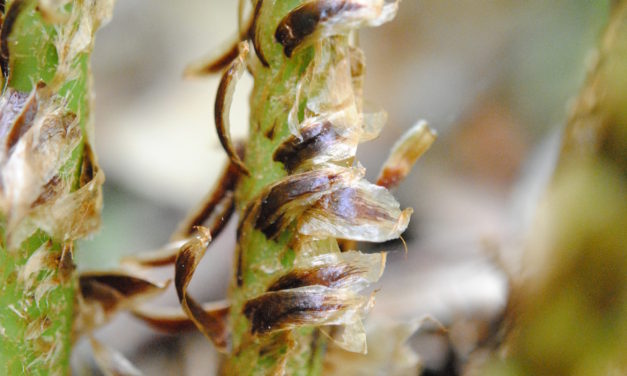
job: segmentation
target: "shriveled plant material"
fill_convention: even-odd
[[[239,6],[239,44],[216,57],[190,66],[187,73],[202,74],[225,68],[218,90],[215,109],[216,126],[220,140],[231,160],[230,164],[241,176],[229,178],[230,166],[224,176],[224,186],[218,186],[199,209],[184,222],[177,238],[184,238],[185,230],[223,212],[229,215],[230,193],[235,185],[235,208],[239,211],[234,277],[223,312],[228,312],[228,320],[223,321],[187,295],[186,287],[210,240],[210,232],[203,228],[180,249],[176,258],[176,287],[184,310],[192,322],[229,356],[221,367],[222,374],[320,374],[328,338],[340,349],[362,353],[368,351],[362,319],[374,303],[374,295],[366,289],[380,278],[385,264],[385,254],[363,254],[357,251],[341,252],[337,240],[381,242],[397,238],[407,227],[412,209],[402,209],[386,188],[395,186],[408,174],[412,165],[434,140],[434,134],[423,124],[410,131],[397,146],[383,169],[385,175],[396,166],[393,181],[373,184],[366,181],[364,168],[354,159],[358,143],[376,138],[387,118],[384,112],[362,113],[364,58],[358,47],[350,44],[348,34],[360,26],[375,26],[393,19],[399,1],[257,1],[252,2],[250,21],[244,21],[244,3]],[[246,67],[254,75],[255,85],[251,99],[251,134],[241,158],[230,139],[228,114],[235,83]],[[169,314],[171,325],[184,325],[178,314]],[[168,320],[156,318],[157,326],[168,327]],[[224,62],[229,56],[234,60],[229,65]]]
[[[135,307],[150,298],[163,292],[168,286],[170,282],[160,283],[151,281],[135,273],[119,270],[117,271],[95,272],[82,273],[79,277],[79,286],[78,303],[74,327],[75,337],[85,334],[91,333],[94,329],[107,323],[117,311]]]
[[[229,313],[228,309],[220,309],[207,311],[195,300],[187,293],[187,289],[196,268],[206,250],[208,245],[211,240],[211,236],[208,229],[199,227],[197,235],[186,243],[180,250],[175,261],[175,285],[178,297],[184,311],[204,335],[214,343],[219,350],[225,351],[228,344],[226,322],[226,317]]]
[[[99,227],[102,202],[100,187],[105,179],[91,148],[90,129],[90,74],[88,61],[95,31],[110,17],[113,1],[56,1],[14,0],[4,2],[0,35],[0,65],[2,69],[2,93],[0,101],[0,277],[0,374],[67,374],[77,278],[72,261],[74,240],[85,236]]]

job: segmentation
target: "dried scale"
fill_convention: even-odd
[[[225,374],[320,374],[327,346],[332,346],[336,351],[367,353],[366,338],[362,319],[374,303],[374,294],[367,288],[379,279],[385,266],[385,253],[366,254],[350,249],[340,250],[337,238],[350,247],[357,241],[382,242],[399,237],[408,225],[411,209],[402,210],[389,191],[407,175],[413,164],[435,139],[435,135],[423,122],[412,128],[394,147],[376,184],[365,181],[363,167],[354,159],[358,144],[377,137],[386,120],[385,112],[364,113],[362,103],[364,55],[353,41],[354,32],[361,26],[377,26],[392,19],[398,10],[398,1],[258,1],[252,3],[250,22],[241,21],[234,45],[218,56],[192,65],[185,72],[189,75],[204,75],[223,70],[215,105],[215,119],[219,138],[231,161],[216,189],[221,195],[210,194],[198,217],[186,221],[179,234],[191,233],[192,225],[201,225],[216,214],[210,211],[221,196],[225,200],[221,207],[239,211],[234,275],[228,298],[228,317],[222,314],[222,308],[204,310],[186,294],[186,286],[214,231],[201,228],[176,256],[176,281],[182,306],[198,327],[226,356],[220,371]],[[239,153],[229,134],[229,112],[236,83],[247,69],[256,81],[251,97],[250,138]],[[240,2],[240,20],[245,6]]]
[[[375,301],[370,285],[378,280],[385,266],[385,253],[364,254],[352,249],[356,241],[381,242],[397,238],[406,229],[412,209],[402,210],[389,191],[408,174],[413,164],[436,138],[423,121],[409,130],[393,148],[375,184],[364,180],[365,169],[354,159],[358,143],[376,138],[387,118],[384,112],[364,113],[362,103],[364,56],[350,36],[360,26],[377,26],[394,18],[399,1],[257,1],[252,4],[250,21],[242,22],[231,47],[217,56],[189,66],[185,75],[222,74],[215,105],[215,123],[219,138],[230,160],[214,189],[182,223],[164,248],[125,259],[120,269],[82,274],[67,290],[68,294],[77,290],[75,307],[64,307],[77,315],[73,323],[65,322],[75,339],[106,323],[119,310],[126,309],[158,330],[174,333],[195,326],[226,355],[220,369],[223,374],[320,374],[325,354],[333,350],[336,363],[342,352],[367,353],[366,337],[362,320]],[[74,73],[70,65],[73,43],[58,51],[60,61],[49,85],[39,84],[29,92],[6,91],[3,97],[3,135],[2,206],[6,219],[6,245],[19,244],[30,236],[36,236],[41,246],[33,251],[21,273],[27,281],[42,265],[63,273],[72,274],[71,241],[98,226],[101,201],[99,186],[104,179],[84,135],[83,114],[61,109],[65,102],[53,92],[66,76]],[[236,209],[239,214],[234,276],[226,302],[198,303],[186,290],[213,237],[220,233]],[[229,113],[237,82],[246,70],[253,74],[256,83],[251,98],[251,136],[245,145],[231,141]],[[182,310],[142,305],[146,299],[165,290],[170,283],[154,283],[144,277],[145,268],[175,264],[174,284]],[[137,374],[137,370],[117,352],[91,338],[95,360],[106,373]],[[91,31],[110,10],[110,3],[75,2],[71,17],[85,13],[93,17]],[[57,173],[79,145],[83,151],[77,182]],[[50,125],[62,128],[43,132],[57,137],[41,147],[32,133]],[[10,78],[12,66],[4,39],[0,46],[2,71]],[[21,164],[26,164],[31,190],[20,189],[25,182],[13,178]],[[56,28],[61,47],[78,31]],[[11,9],[21,10],[22,1],[11,2],[4,26],[12,20]],[[399,343],[416,328],[410,325],[398,332]],[[66,17],[40,7],[41,17]],[[51,259],[48,251],[60,248],[57,258]],[[19,147],[34,148],[27,155]],[[407,361],[415,362],[409,353]]]

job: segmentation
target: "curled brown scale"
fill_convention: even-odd
[[[251,177],[242,150],[237,150],[229,133],[229,112],[236,83],[249,64],[249,38],[262,66],[270,66],[263,49],[260,21],[272,2],[253,1],[252,18],[239,32],[239,43],[212,61],[196,66],[196,72],[207,73],[223,70],[215,102],[215,122],[219,139],[230,160],[215,189],[183,222],[173,237],[175,241],[153,255],[135,259],[140,265],[152,266],[175,260],[175,286],[183,311],[164,313],[136,307],[134,314],[160,330],[170,331],[189,327],[191,322],[223,352],[232,348],[234,358],[248,345],[255,346],[258,357],[278,356],[277,370],[285,369],[286,354],[296,348],[294,329],[304,326],[343,326],[330,338],[340,347],[349,351],[365,353],[366,349],[364,328],[361,321],[373,304],[373,295],[363,294],[365,289],[380,278],[385,265],[386,253],[366,254],[348,249],[341,253],[337,240],[384,242],[398,237],[407,227],[412,209],[403,209],[386,188],[392,188],[407,174],[415,161],[434,139],[422,127],[401,140],[382,169],[382,176],[388,176],[395,166],[400,168],[392,183],[381,178],[377,185],[366,181],[364,169],[354,160],[358,143],[377,137],[386,117],[384,112],[364,114],[362,110],[364,59],[360,50],[329,36],[344,35],[361,26],[375,26],[393,18],[398,6],[398,0],[313,0],[304,2],[290,11],[276,26],[274,36],[288,58],[299,48],[312,45],[315,52],[299,79],[284,97],[271,99],[285,102],[289,111],[286,119],[276,118],[264,125],[264,141],[284,137],[272,152],[272,160],[282,163],[287,175],[262,188],[254,198],[242,205],[238,227],[233,287],[245,294],[243,300],[209,305],[199,303],[189,295],[187,288],[199,262],[205,253],[212,235],[217,235],[228,221],[235,207],[236,185]],[[295,251],[291,266],[256,260],[246,251],[245,245],[261,233],[266,241],[278,241],[289,230],[286,248]],[[234,318],[241,313],[247,325],[242,339],[227,332],[227,317]],[[261,287],[244,284],[250,270],[268,277]],[[260,131],[261,119],[253,119],[253,131]],[[240,0],[238,19],[243,19],[243,4]],[[287,126],[291,134],[285,137],[280,129]],[[414,152],[411,147],[420,144],[420,151]],[[320,338],[317,330],[312,338]]]
[[[300,137],[295,136],[291,136],[280,145],[275,151],[273,155],[273,160],[283,163],[284,167],[289,173],[293,173],[299,166],[328,149],[336,143],[344,141],[344,138],[335,131],[332,124],[328,121],[323,121],[319,122],[315,122],[301,129]]]
[[[309,269],[295,269],[282,276],[268,287],[268,291],[277,291],[313,285],[317,285],[335,288],[341,287],[352,275],[362,272],[358,267],[347,264],[339,264],[335,265],[316,266]]]
[[[301,325],[314,324],[326,319],[330,312],[337,312],[345,308],[346,303],[330,295],[324,290],[316,292],[307,290],[299,291],[289,291],[283,290],[270,292],[248,301],[244,307],[244,313],[251,322],[251,333],[256,334],[262,334],[274,331],[288,329]]]
[[[239,53],[222,75],[216,96],[214,111],[214,118],[218,137],[223,147],[230,159],[237,167],[242,174],[249,175],[251,174],[239,156],[229,134],[230,130],[230,109],[236,84],[244,72],[246,65],[245,60],[248,53],[248,45],[245,41],[239,44]]]
[[[208,339],[212,341],[218,350],[222,351],[226,351],[228,346],[228,335],[226,327],[226,319],[228,315],[228,308],[220,308],[211,310],[207,310],[187,293],[187,288],[198,264],[202,258],[211,240],[211,235],[207,229],[202,227],[198,227],[196,236],[191,239],[181,247],[177,255],[175,263],[175,286],[179,301],[183,309],[187,315],[196,326]]]
[[[358,2],[349,0],[320,0],[305,3],[292,10],[287,16],[283,18],[277,27],[275,33],[275,39],[283,46],[285,55],[290,58],[294,50],[309,36],[315,32],[319,24],[323,23],[343,12],[355,10],[364,6]]]

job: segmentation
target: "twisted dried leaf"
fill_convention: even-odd
[[[208,229],[202,227],[198,227],[196,236],[182,246],[177,256],[175,264],[175,286],[179,300],[184,311],[197,327],[208,339],[212,341],[218,350],[223,352],[227,350],[228,344],[228,335],[226,325],[226,319],[228,314],[228,310],[205,311],[202,306],[187,293],[187,288],[198,264],[204,255],[211,239],[211,235]]]
[[[217,133],[220,141],[223,147],[230,159],[238,168],[243,174],[251,175],[243,162],[238,155],[230,136],[230,127],[229,114],[235,88],[237,82],[241,77],[246,67],[246,59],[249,49],[247,42],[243,42],[239,44],[239,54],[224,73],[222,77],[219,85],[215,103],[214,114]]]
[[[152,267],[162,266],[173,264],[181,247],[193,237],[197,227],[202,226],[207,227],[212,236],[218,236],[229,221],[234,211],[234,192],[239,176],[239,170],[235,164],[229,163],[213,188],[200,204],[197,210],[191,211],[180,224],[177,230],[171,237],[173,241],[156,250],[138,253],[123,259],[123,263]],[[239,155],[243,149],[238,147]]]

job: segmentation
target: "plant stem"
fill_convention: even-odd
[[[73,241],[98,228],[103,176],[95,162],[89,143],[91,120],[91,80],[89,60],[95,30],[109,15],[112,1],[77,0],[56,6],[32,0],[6,1],[2,30],[3,56],[7,61],[8,73],[3,79],[0,140],[3,144],[0,159],[1,196],[0,248],[0,374],[65,375],[70,373],[69,366],[77,277],[72,260]]]
[[[281,98],[295,92],[295,87],[313,56],[313,48],[307,48],[289,58],[284,56],[281,46],[274,41],[274,31],[281,19],[286,13],[304,1],[301,0],[278,1],[259,15],[258,21],[262,49],[271,66],[266,68],[259,65],[255,73],[254,89],[251,96],[250,135],[246,150],[246,164],[252,176],[242,178],[236,193],[237,208],[241,218],[244,209],[264,188],[287,175],[281,163],[273,161],[272,156],[274,151],[289,134],[287,115],[292,104],[270,99]],[[284,274],[290,270],[295,256],[289,245],[295,234],[291,231],[285,231],[277,241],[269,240],[257,229],[240,238],[237,252],[244,261],[241,272],[242,283],[240,287],[235,279],[230,289],[231,313],[230,322],[234,352],[226,367],[233,374],[266,374],[275,367],[276,356],[264,357],[260,352],[259,345],[253,342],[246,342],[246,335],[250,330],[250,323],[241,311],[246,301],[262,293],[276,276]],[[320,372],[324,340],[311,327],[291,331],[293,338],[300,350],[289,357],[286,375],[314,375]],[[272,273],[264,272],[264,265],[278,265]],[[287,344],[284,344],[280,351],[287,351]],[[273,131],[272,138],[266,135]]]

